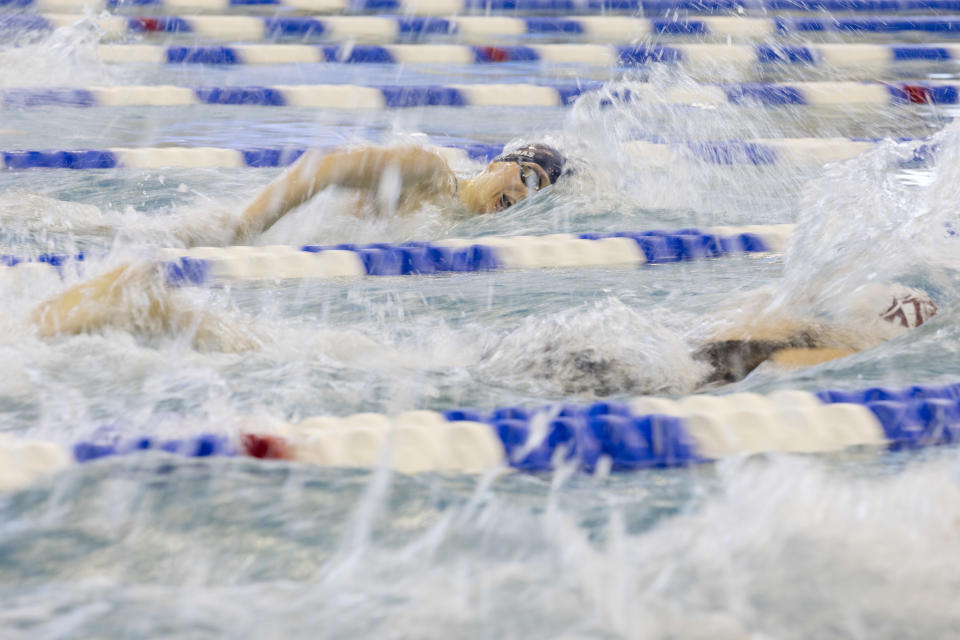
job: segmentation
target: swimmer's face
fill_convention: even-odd
[[[543,169],[535,163],[493,162],[480,174],[471,180],[463,196],[465,202],[475,213],[491,213],[505,210],[536,191],[549,185],[551,180]]]

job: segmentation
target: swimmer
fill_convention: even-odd
[[[896,337],[927,322],[938,312],[938,305],[926,291],[898,284],[888,285],[873,283],[853,292],[841,313],[828,320],[799,319],[783,313],[768,310],[770,290],[760,291],[742,306],[727,313],[723,327],[694,352],[694,359],[708,363],[712,370],[704,384],[728,383],[740,380],[762,365],[789,368],[812,366],[848,356]]]
[[[646,310],[647,320],[636,325],[637,329],[650,321],[646,335],[625,336],[622,331],[592,340],[584,337],[607,332],[595,320],[596,303],[551,315],[548,328],[537,318],[504,332],[482,355],[480,371],[482,376],[502,381],[504,374],[524,385],[529,382],[558,394],[596,397],[683,394],[740,381],[755,371],[760,374],[818,365],[852,355],[898,337],[930,320],[937,312],[937,304],[926,292],[899,284],[870,283],[846,294],[841,302],[830,303],[828,312],[809,300],[782,303],[775,285],[768,285],[740,295],[687,328],[686,336],[679,334],[675,323],[659,324],[660,309]],[[613,310],[617,325],[624,326],[636,310],[620,316],[622,303],[614,300],[612,305],[601,303],[605,314]]]
[[[359,194],[359,203],[371,205],[380,213],[395,212],[401,214],[413,211],[428,203],[459,206],[474,214],[485,214],[503,211],[536,192],[554,184],[564,173],[566,159],[554,148],[541,144],[530,144],[498,156],[479,174],[471,178],[458,179],[441,155],[421,147],[365,148],[324,153],[310,150],[266,187],[243,212],[233,237],[233,244],[247,243],[270,228],[287,213],[330,186],[351,189]]]

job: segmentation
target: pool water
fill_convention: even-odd
[[[760,106],[680,107],[657,102],[603,107],[594,95],[567,109],[420,109],[360,112],[229,106],[7,109],[0,114],[0,149],[135,146],[294,146],[421,141],[438,144],[546,139],[565,148],[579,168],[575,176],[501,214],[470,218],[429,207],[403,219],[360,219],[348,212],[343,193],[323,193],[272,228],[258,243],[299,245],[793,222],[799,227],[786,252],[651,266],[544,270],[337,281],[281,280],[183,289],[178,304],[205,309],[262,345],[241,354],[196,350],[188,334],[140,335],[112,329],[85,335],[40,340],[29,320],[33,307],[66,287],[152,249],[224,241],[217,215],[236,215],[278,170],[196,169],[0,172],[0,254],[91,251],[82,272],[32,280],[0,279],[0,431],[63,443],[122,435],[236,434],[319,415],[551,403],[694,393],[706,374],[691,353],[720,323],[718,312],[765,296],[771,308],[837,323],[868,347],[857,355],[799,371],[762,368],[735,385],[705,391],[848,388],[954,382],[960,380],[956,219],[960,188],[960,135],[950,109],[927,107],[768,109]],[[551,474],[413,475],[243,459],[190,460],[154,453],[82,464],[0,498],[0,636],[6,638],[151,637],[345,638],[951,638],[960,622],[960,496],[956,448],[898,453],[869,448],[828,455],[760,455],[691,468],[594,477],[564,467]],[[416,68],[290,67],[279,78],[266,69],[178,68],[134,71],[63,52],[90,35],[63,30],[27,48],[4,51],[0,87],[118,84],[419,83],[427,72]],[[889,141],[853,160],[828,166],[720,166],[686,158],[664,165],[625,154],[619,144],[650,133],[682,139],[809,137],[931,137],[939,150],[932,166],[906,165],[913,145]],[[847,314],[852,300],[873,282],[902,283],[930,291],[941,311],[924,326],[884,343]],[[429,82],[510,82],[555,80],[570,72],[507,63],[486,68],[440,70]],[[612,91],[642,79],[668,86],[697,83],[680,69],[606,73]],[[481,165],[466,163],[454,169],[466,176]]]

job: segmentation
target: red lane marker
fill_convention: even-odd
[[[153,17],[135,17],[130,18],[131,22],[137,24],[142,31],[153,32],[164,30],[164,24],[162,19]]]
[[[904,84],[902,88],[907,98],[911,103],[924,104],[932,103],[931,92],[929,87],[917,85]]]
[[[244,434],[241,438],[241,443],[247,455],[260,459],[281,459],[288,460],[294,457],[286,440],[278,436],[255,434]]]
[[[502,62],[509,61],[510,59],[509,51],[503,48],[497,47],[488,46],[484,47],[479,47],[484,57],[491,62]]]

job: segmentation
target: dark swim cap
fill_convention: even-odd
[[[543,144],[536,143],[527,145],[503,154],[495,158],[492,162],[504,162],[533,163],[539,165],[549,177],[551,184],[555,183],[562,173],[566,160],[560,152],[553,148]]]

